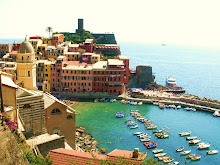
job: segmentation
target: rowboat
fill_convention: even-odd
[[[167,159],[164,159],[163,162],[165,163],[169,163],[173,161],[175,159],[169,159],[171,158]]]
[[[190,137],[186,137],[186,140],[193,140],[199,138],[196,136],[192,136]]]
[[[187,150],[182,152],[181,151],[181,155],[186,155],[190,153],[191,151],[192,150]]]
[[[218,152],[218,150],[209,150],[211,151],[207,151],[207,154],[211,155],[219,153]]]
[[[178,134],[181,136],[187,136],[191,134],[190,130],[189,132],[184,132]]]
[[[196,155],[194,154],[190,154],[185,157],[188,159],[190,159]]]
[[[194,156],[190,159],[194,161],[197,160],[198,160],[202,157],[200,156]]]
[[[163,151],[163,149],[158,149],[151,151],[155,154],[159,153]]]
[[[165,153],[159,153],[154,155],[156,157],[166,156],[165,155],[167,154]]]
[[[208,144],[203,143],[199,143],[198,145],[198,149],[205,149],[210,147],[210,144],[206,143]]]
[[[133,135],[138,135],[143,133],[141,132],[137,132],[133,133]]]
[[[200,139],[193,139],[195,140],[190,140],[189,142],[189,146],[191,144],[196,144],[200,142],[202,140]]]
[[[184,147],[179,147],[179,148],[175,150],[178,152],[179,152],[183,151]]]
[[[170,156],[161,156],[163,157],[158,157],[159,160],[165,160],[170,158]]]

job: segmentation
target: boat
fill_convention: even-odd
[[[147,136],[147,135],[148,134],[139,136],[140,139],[147,138],[151,138],[151,136]]]
[[[105,100],[105,98],[103,98],[99,100],[101,101],[101,102]]]
[[[165,105],[166,104],[160,103],[159,102],[159,107],[160,109],[164,109]]]
[[[148,145],[153,144],[155,143],[153,142],[147,142],[142,144],[147,147]]]
[[[172,108],[176,109],[176,104],[175,106],[173,103]]]
[[[95,99],[94,102],[98,102],[99,100],[100,99]]]
[[[210,147],[210,144],[206,143],[208,144],[203,143],[199,143],[198,145],[198,149],[206,149]]]
[[[196,160],[200,160],[201,156],[194,156],[190,159],[194,161]]]
[[[180,163],[177,161],[173,162],[167,164],[169,165],[178,165]]]
[[[166,85],[167,87],[171,87],[176,86],[176,79],[172,77],[167,77],[166,80]]]
[[[131,101],[129,102],[131,106],[132,105],[134,104],[134,101]]]
[[[121,100],[121,103],[125,104],[126,102],[126,100]]]
[[[186,140],[193,140],[199,138],[197,136],[194,136],[190,137],[186,137]]]
[[[131,122],[127,122],[127,126],[132,126],[136,125],[136,122],[135,124],[132,120]]]
[[[200,139],[194,139],[189,141],[189,145],[192,144],[196,144],[200,142],[202,140]]]
[[[114,103],[114,99],[110,99],[111,104],[113,101]]]
[[[137,132],[133,133],[133,135],[138,135],[143,133],[141,132]]]
[[[173,161],[175,159],[168,158],[170,159],[164,159],[163,162],[165,163],[169,163]]]
[[[137,105],[137,102],[134,102],[133,105]]]
[[[184,132],[178,134],[181,136],[187,136],[191,134],[190,130],[189,132]]]
[[[138,128],[138,125],[134,125],[129,127],[130,129],[134,129]]]
[[[128,122],[132,122],[132,120],[126,120],[123,122],[127,123]]]
[[[168,108],[172,108],[172,107],[171,103],[169,106],[168,104]]]
[[[170,158],[170,156],[161,156],[163,157],[158,157],[159,160],[166,160]]]
[[[152,126],[146,126],[146,129],[156,129],[158,127],[154,125]]]
[[[194,154],[190,154],[185,157],[188,159],[190,159],[194,156],[196,155]]]
[[[137,136],[137,137],[144,136],[146,135],[147,137],[147,133],[142,133],[138,135]]]
[[[211,151],[207,151],[207,154],[211,155],[219,153],[218,152],[218,150],[209,150]]]
[[[158,149],[151,151],[155,154],[159,153],[163,151],[163,149]]]
[[[167,154],[165,153],[157,153],[159,154],[155,154],[154,157],[158,157],[165,156]]]
[[[181,105],[179,105],[175,108],[180,109],[181,107]]]
[[[125,116],[124,113],[125,112],[118,112],[114,115],[118,118],[121,118]]]
[[[158,135],[157,137],[161,139],[168,138],[170,136],[168,135]]]
[[[185,110],[190,111],[192,111],[194,109],[190,107],[186,107]]]
[[[156,143],[152,144],[151,144],[147,146],[148,149],[155,148],[156,148],[158,144]]]
[[[219,111],[215,111],[213,114],[213,116],[220,117],[220,112]]]
[[[130,110],[130,113],[134,112],[138,112],[140,110]]]
[[[142,105],[143,103],[142,102],[138,102],[138,105]]]
[[[164,131],[162,130],[154,130],[151,132],[156,133],[160,133]]]
[[[107,99],[103,101],[106,103],[107,102],[111,102],[109,101],[111,100]]]
[[[184,147],[180,147],[175,150],[178,152],[179,152],[183,151]]]
[[[186,155],[190,153],[191,151],[192,150],[187,150],[182,152],[181,151],[181,155]]]
[[[196,108],[192,108],[192,111],[196,111]]]
[[[149,142],[150,140],[150,138],[144,138],[139,140],[142,142]]]

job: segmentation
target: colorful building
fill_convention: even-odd
[[[64,41],[64,35],[62,34],[54,34],[52,37],[52,45],[57,46],[59,44],[63,43]]]
[[[3,44],[5,43],[1,44],[0,45],[0,57],[1,57],[6,54],[11,52],[12,50],[12,45],[8,44]]]

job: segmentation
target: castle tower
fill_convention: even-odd
[[[17,81],[18,83],[23,85],[24,88],[32,90],[37,90],[36,83],[36,63],[34,50],[30,42],[27,41],[25,37],[25,41],[20,45],[19,51],[18,51],[16,60],[17,64]]]
[[[76,29],[76,33],[83,33],[84,29],[83,28],[83,19],[78,19],[78,29]]]

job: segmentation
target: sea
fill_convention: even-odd
[[[211,112],[197,111],[187,111],[183,108],[178,110],[172,109],[159,109],[157,105],[144,104],[140,106],[134,106],[126,104],[121,104],[119,100],[113,103],[106,103],[102,102],[94,103],[93,100],[81,100],[75,110],[77,111],[76,124],[85,127],[86,131],[90,132],[95,139],[99,141],[99,147],[107,149],[107,154],[115,149],[129,150],[131,151],[138,147],[140,152],[147,152],[148,156],[153,157],[152,149],[147,149],[139,139],[132,133],[141,131],[151,136],[151,141],[158,143],[158,148],[163,148],[165,153],[169,156],[182,164],[209,165],[220,165],[220,159],[219,154],[213,155],[207,155],[205,150],[198,150],[197,145],[189,146],[185,137],[180,137],[178,133],[190,131],[192,132],[191,136],[198,136],[202,142],[211,143],[210,150],[216,149],[220,151],[220,118],[214,117]],[[196,95],[196,96],[210,98],[214,100],[220,100],[220,48],[216,47],[192,46],[155,44],[149,43],[138,43],[120,42],[120,47],[122,55],[128,56],[130,60],[130,65],[134,70],[138,64],[147,64],[151,65],[155,79],[158,84],[165,85],[166,77],[170,76],[176,78],[177,84],[185,89],[186,93]],[[146,130],[143,124],[133,118],[130,114],[130,110],[138,109],[141,114],[147,119],[152,120],[155,125],[160,129],[167,126],[170,130],[168,139],[159,139],[155,137],[151,130]],[[176,149],[183,146],[187,150],[191,150],[191,153],[202,156],[200,161],[192,161],[176,151]],[[129,129],[124,121],[130,119],[137,123],[139,127],[136,129]],[[25,40],[23,39],[0,39],[0,43],[11,43]],[[122,118],[115,118],[115,113],[119,111],[124,111],[126,117]]]

